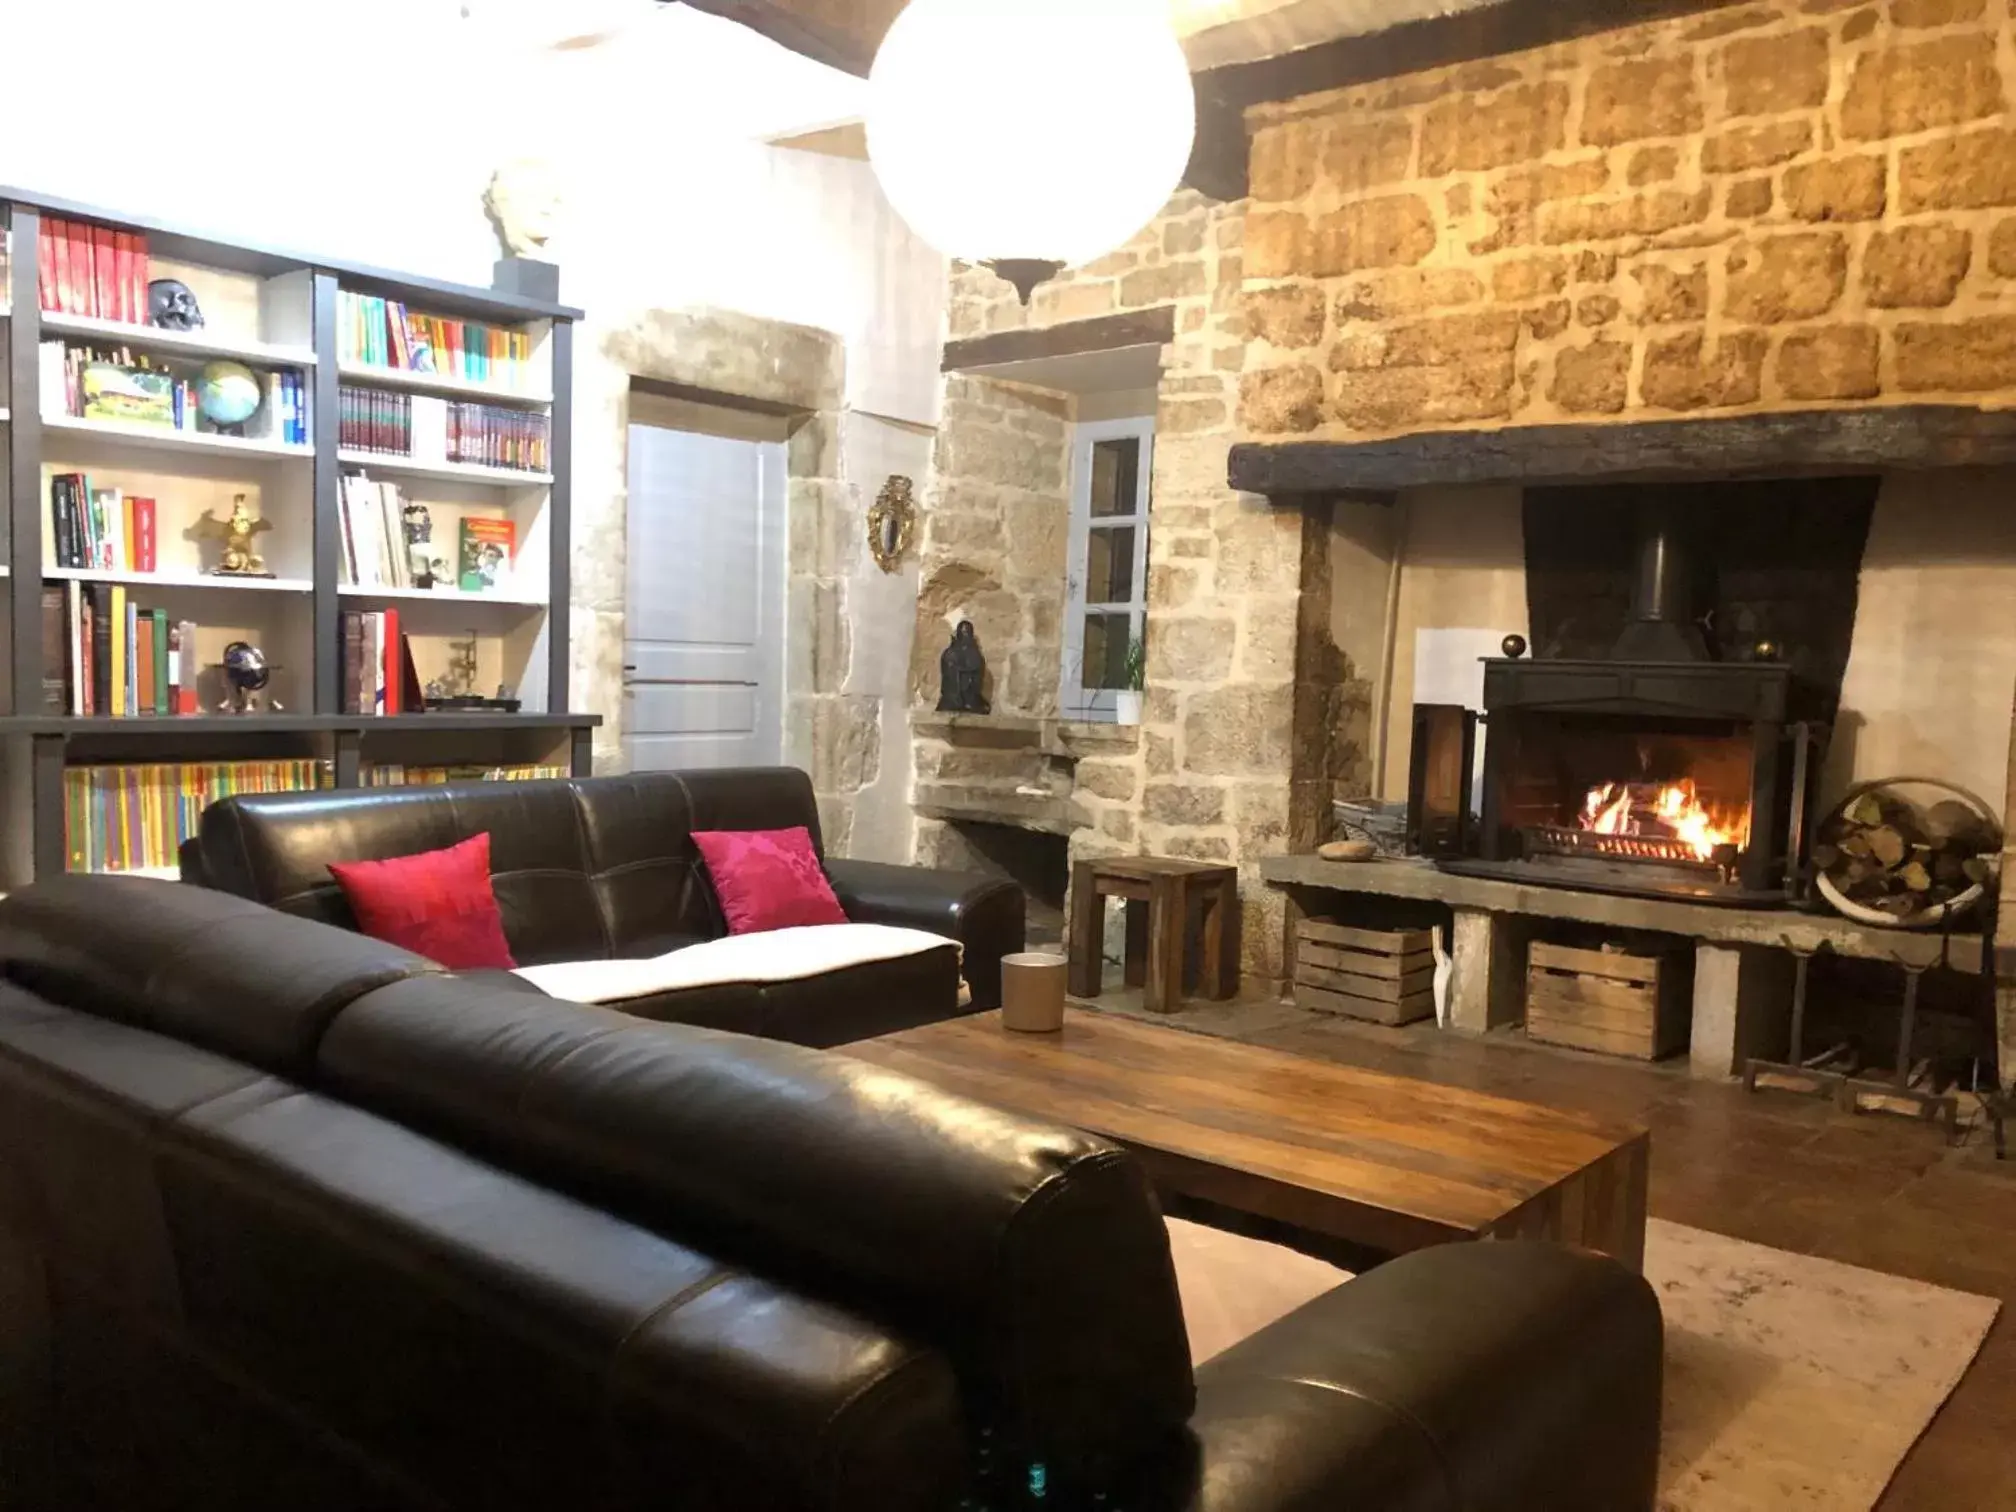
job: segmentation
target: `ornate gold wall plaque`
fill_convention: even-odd
[[[914,484],[908,476],[891,475],[867,515],[868,545],[877,565],[886,573],[894,573],[899,569],[911,545],[915,527]]]

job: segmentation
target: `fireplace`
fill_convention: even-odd
[[[1754,906],[1787,900],[1798,888],[1808,801],[1821,726],[1808,716],[1816,700],[1777,647],[1767,640],[1742,661],[1715,660],[1701,612],[1697,546],[1705,517],[1675,490],[1647,490],[1635,502],[1628,613],[1607,657],[1506,658],[1485,663],[1483,773],[1477,855],[1444,862],[1449,869],[1561,886]]]

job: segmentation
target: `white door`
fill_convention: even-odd
[[[625,743],[631,770],[644,771],[776,764],[781,761],[785,567],[786,453],[781,443],[733,439],[635,423],[629,429]]]
[[[1136,686],[1134,663],[1145,634],[1147,552],[1154,427],[1152,417],[1082,423],[1075,428],[1072,472],[1073,512],[1060,704],[1069,719],[1114,720],[1118,693]]]

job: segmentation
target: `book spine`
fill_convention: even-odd
[[[125,700],[125,590],[121,585],[109,585],[107,597],[107,611],[104,623],[104,637],[107,643],[107,662],[108,682],[105,712],[114,717],[123,716],[127,711]]]
[[[153,658],[151,664],[153,679],[153,702],[157,713],[168,715],[176,712],[171,696],[171,675],[172,645],[171,630],[166,610],[158,608],[151,611],[153,629]]]
[[[66,594],[62,585],[45,585],[41,591],[42,689],[42,712],[61,716],[68,712],[68,683],[66,675],[67,609]]]
[[[157,711],[153,670],[154,650],[154,620],[152,614],[135,609],[134,617],[132,664],[133,668],[133,707],[139,714],[151,714]]]
[[[93,226],[90,230],[92,249],[92,306],[89,313],[100,319],[116,319],[117,297],[117,252],[115,236],[110,228]]]
[[[385,687],[385,714],[396,715],[402,712],[402,671],[400,655],[399,613],[389,608],[383,613],[384,627],[383,631],[385,663],[382,671]]]
[[[73,580],[65,584],[66,596],[66,673],[68,684],[67,712],[78,718],[86,714],[89,679],[88,658],[85,653],[82,585]]]
[[[57,300],[56,246],[55,229],[57,222],[45,216],[38,223],[37,254],[37,266],[38,304],[42,310],[59,309]]]
[[[386,616],[381,610],[370,614],[371,635],[369,669],[372,690],[371,713],[381,717],[386,711],[385,652],[385,634]]]

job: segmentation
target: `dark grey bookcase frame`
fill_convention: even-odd
[[[0,186],[0,205],[12,228],[8,383],[8,561],[11,644],[6,692],[12,713],[0,716],[0,736],[30,744],[29,812],[0,803],[0,824],[31,824],[34,873],[59,873],[67,864],[61,793],[64,768],[76,750],[106,760],[227,760],[305,736],[327,736],[337,787],[358,787],[364,750],[374,734],[451,734],[467,743],[468,761],[483,761],[515,732],[567,732],[573,773],[586,776],[599,715],[562,712],[509,715],[417,714],[377,717],[340,714],[339,519],[337,296],[340,288],[404,301],[418,310],[503,324],[549,320],[553,386],[550,412],[552,477],[547,508],[551,573],[546,611],[548,708],[564,712],[569,696],[572,369],[574,324],[583,312],[569,306],[207,235],[156,220]],[[44,216],[102,222],[145,232],[153,255],[264,277],[306,270],[312,277],[313,546],[311,711],[236,717],[74,717],[22,712],[39,706],[43,658],[40,594],[43,562],[41,471],[44,451],[38,357],[42,331],[38,284],[40,224]]]

